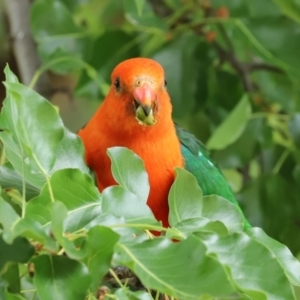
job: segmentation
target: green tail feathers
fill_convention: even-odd
[[[244,215],[236,199],[234,194],[225,178],[217,166],[215,166],[210,157],[208,151],[202,143],[198,140],[190,133],[181,128],[175,124],[176,129],[178,137],[181,143],[181,151],[183,156],[185,160],[185,169],[192,173],[196,178],[202,190],[204,195],[216,194],[223,197],[227,199],[235,205],[240,211],[244,218],[244,228],[246,229],[251,228],[251,226],[244,216]]]

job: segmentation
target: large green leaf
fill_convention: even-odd
[[[66,219],[66,228],[70,231],[79,229],[83,227],[101,213],[101,196],[91,177],[77,169],[63,169],[55,172],[51,177],[49,183],[51,187],[51,193],[47,185],[43,188],[40,195],[33,199],[27,204],[26,211],[26,218],[38,220],[41,224],[45,224],[51,222],[51,204],[55,201],[60,201],[65,205],[68,211],[68,215]]]
[[[268,248],[252,239],[244,233],[234,233],[234,234],[220,238],[212,234],[198,234],[198,235],[207,248],[207,254],[213,257],[227,268],[232,279],[236,287],[242,292],[254,299],[294,299],[294,294],[292,286],[278,261],[274,259],[274,255],[270,252]],[[288,254],[287,259],[291,259]],[[246,274],[251,274],[250,276]]]
[[[250,236],[256,241],[260,243],[267,248],[273,254],[285,273],[291,283],[296,286],[300,286],[300,264],[298,260],[293,256],[288,248],[284,245],[271,238],[264,233],[262,229],[258,228],[253,228],[246,232]]]
[[[225,271],[218,261],[213,258],[206,256],[206,247],[195,238],[191,236],[187,239],[178,243],[173,243],[165,239],[159,239],[151,240],[138,244],[116,244],[117,255],[117,262],[128,267],[138,275],[142,282],[148,287],[158,291],[180,299],[200,299],[205,295],[211,295],[217,297],[228,296],[234,291]],[[216,289],[216,281],[219,285]]]
[[[81,300],[85,298],[89,286],[91,282],[91,279],[86,266],[79,262],[68,258],[69,257],[62,256],[40,255],[33,260],[35,270],[34,283],[37,289],[37,293],[40,298],[46,300],[54,299],[61,300]]]
[[[56,170],[69,167],[73,168],[77,167],[85,172],[89,171],[84,163],[83,150],[83,145],[77,136],[65,129],[56,109],[46,100],[30,89],[16,82],[14,75],[7,66],[5,71],[8,82],[6,82],[7,96],[0,117],[0,128],[4,131],[0,132],[0,137],[4,143],[6,156],[17,172],[25,176],[28,183],[40,189],[46,181],[47,177]]]
[[[30,162],[38,171],[49,172],[54,165],[55,157],[55,152],[63,136],[63,124],[57,112],[51,104],[35,92],[24,86],[17,83],[5,82],[7,92],[7,96],[1,114],[0,125],[3,130],[0,136],[5,142],[12,134],[14,141],[18,142],[23,157],[27,157]],[[6,74],[10,72],[7,66],[5,70]],[[33,121],[38,119],[43,120],[42,122]],[[35,129],[39,126],[39,130]],[[47,130],[51,127],[51,131]],[[9,156],[9,152],[5,153]]]

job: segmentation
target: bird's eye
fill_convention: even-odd
[[[164,87],[167,87],[167,81],[168,80],[164,79]]]
[[[114,84],[115,88],[117,91],[120,90],[120,79],[117,77],[115,80]]]

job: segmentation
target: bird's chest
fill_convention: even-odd
[[[139,156],[143,160],[147,173],[148,173],[151,190],[157,192],[162,189],[167,185],[169,186],[174,179],[174,167],[184,167],[180,150],[173,146],[165,143],[158,144],[149,142],[141,141],[142,142],[131,141],[114,143],[112,141],[104,147],[95,148],[93,153],[89,156],[94,158],[87,162],[92,169],[96,171],[98,183],[101,191],[108,186],[116,184],[111,173],[111,161],[107,154],[107,149],[114,146],[121,146],[129,148]]]

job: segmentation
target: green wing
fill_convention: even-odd
[[[194,135],[181,128],[176,124],[175,125],[177,135],[181,143],[181,151],[183,156],[185,160],[185,169],[192,173],[196,178],[202,190],[204,195],[208,195],[213,194],[219,195],[227,199],[235,205],[237,206],[243,216],[244,216],[241,210],[236,199],[234,194],[225,178],[217,166],[215,166],[210,157],[208,151],[205,147],[200,141],[196,139]],[[247,220],[244,217],[245,223],[245,228],[249,228],[251,227]]]

